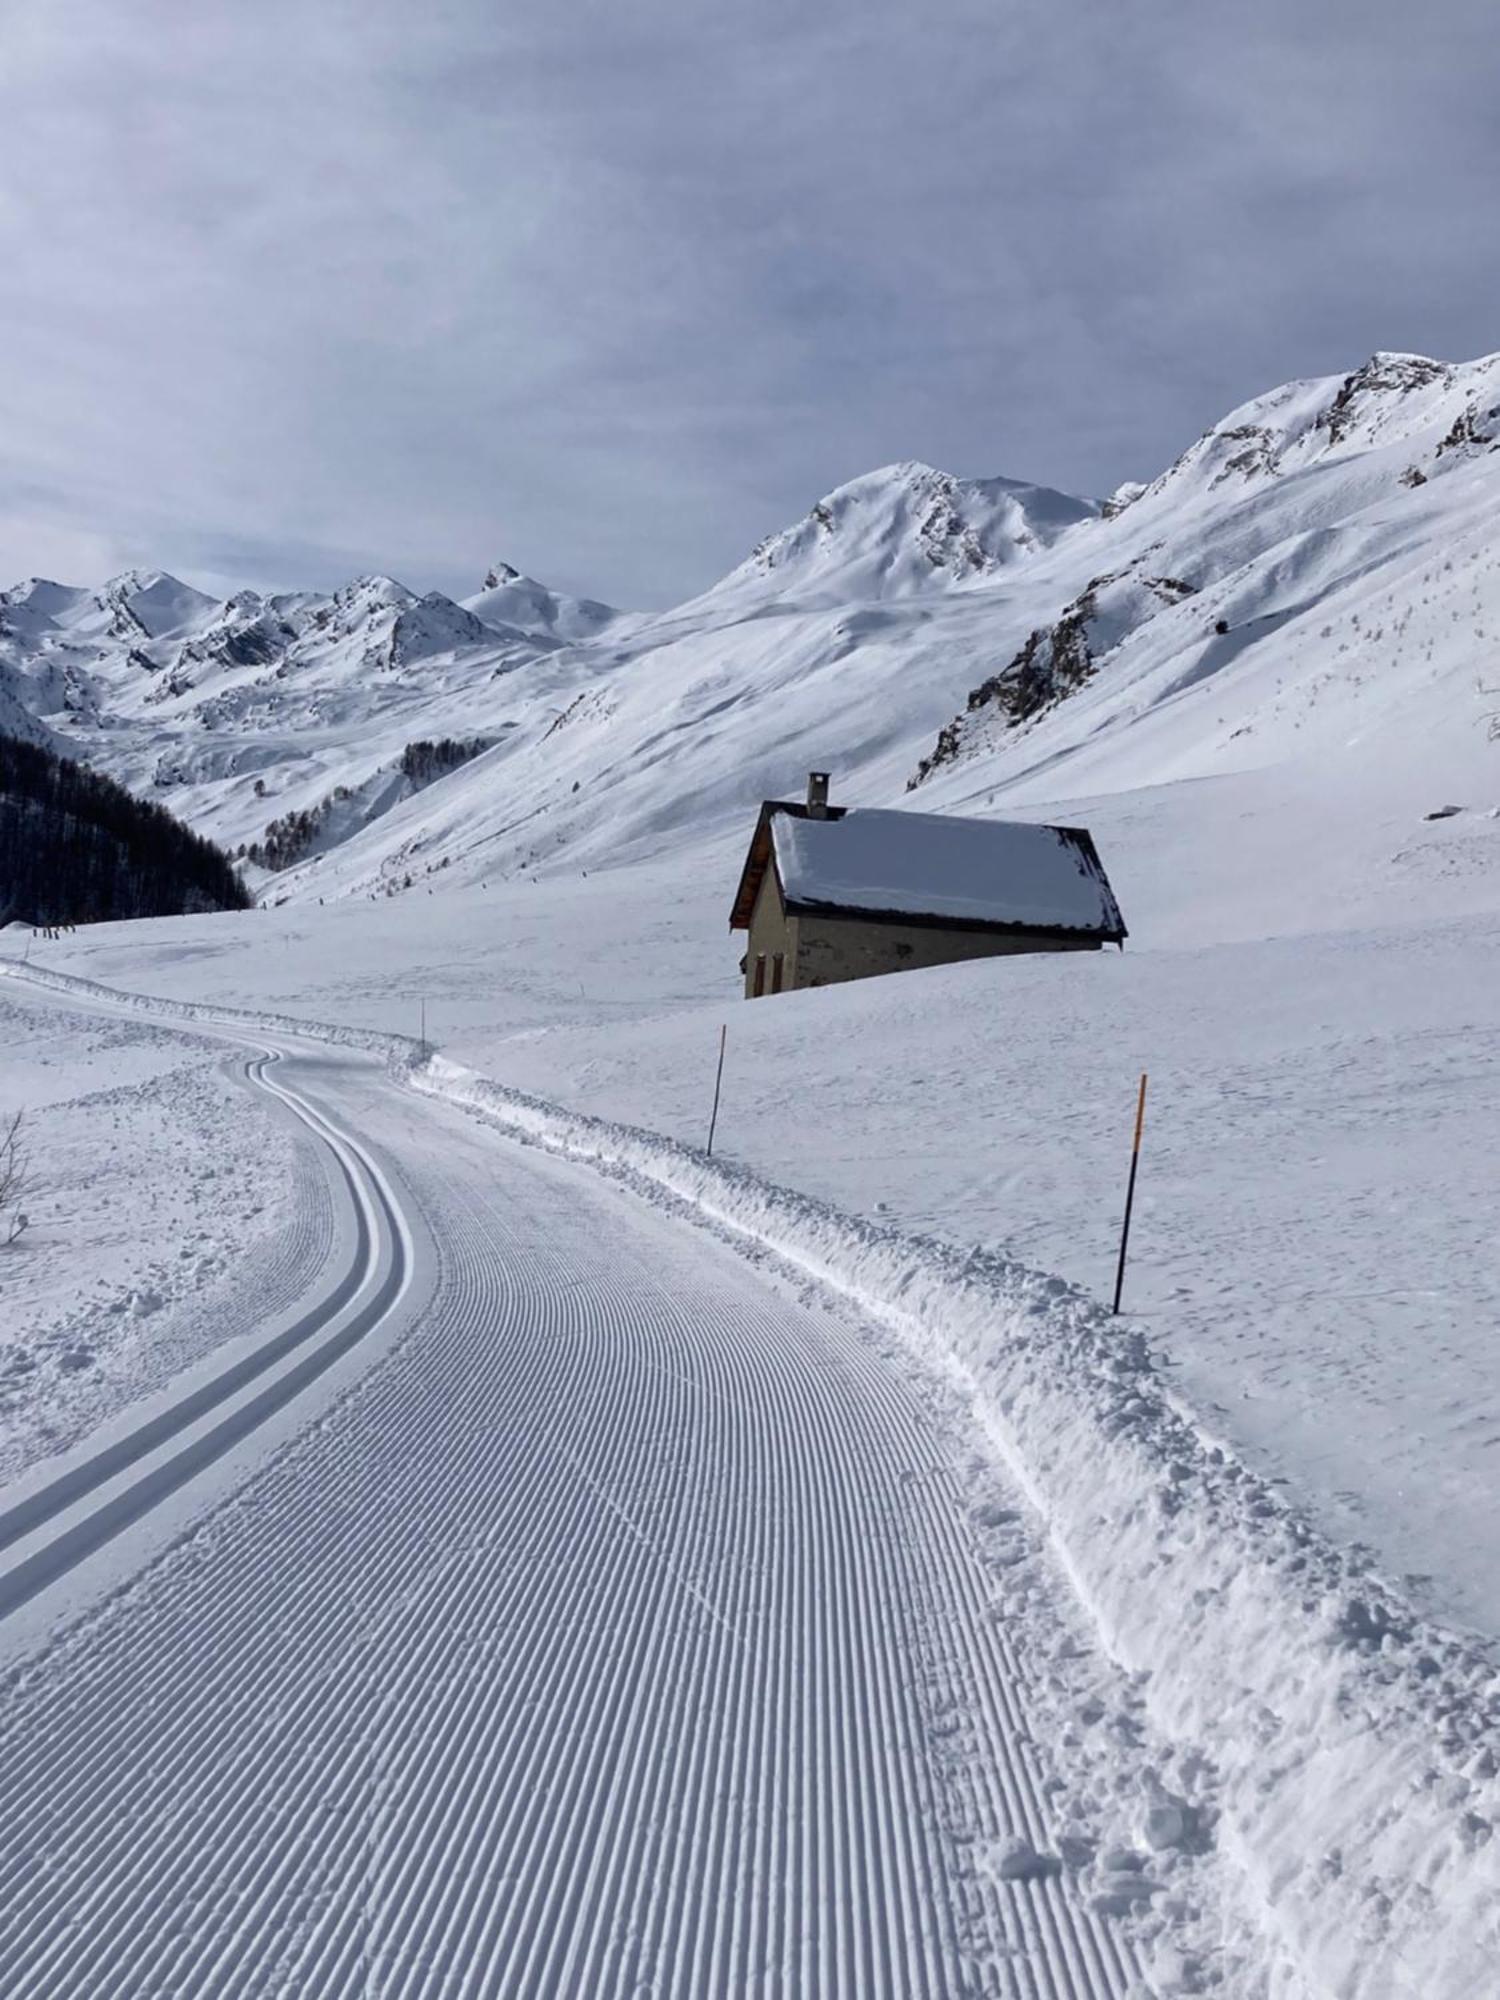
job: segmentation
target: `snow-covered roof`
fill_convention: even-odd
[[[997,925],[1124,936],[1123,921],[1089,835],[1082,829],[890,810],[850,809],[838,817],[816,818],[780,809],[770,815],[776,863],[787,906],[860,911],[969,925]]]

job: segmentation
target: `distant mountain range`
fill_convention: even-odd
[[[828,495],[708,591],[666,614],[633,614],[556,593],[501,563],[461,602],[369,576],[331,593],[211,598],[159,572],[132,572],[89,590],[33,579],[0,594],[0,727],[64,746],[229,845],[266,848],[267,827],[302,814],[314,829],[263,894],[396,893],[444,868],[468,876],[605,865],[680,841],[728,835],[761,797],[794,787],[809,764],[832,768],[842,795],[892,804],[915,784],[925,805],[1001,810],[1309,761],[1334,775],[1352,759],[1393,799],[1476,793],[1499,754],[1485,741],[1483,688],[1500,681],[1500,355],[1465,365],[1380,353],[1350,374],[1288,384],[1233,411],[1159,476],[1098,502],[1007,479],[966,480],[911,462],[869,473]],[[408,746],[462,745],[457,761]]]

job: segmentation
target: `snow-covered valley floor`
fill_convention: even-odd
[[[990,1547],[992,1601],[1046,1670],[1023,1670],[1047,1816],[931,1821],[969,1888],[941,1977],[901,1958],[910,1930],[882,1934],[890,1991],[1069,1992],[1041,1944],[985,1898],[1037,1848],[1083,1914],[1112,1911],[1150,1993],[1468,1996],[1471,1969],[1498,1948],[1484,1862],[1499,1803],[1493,1753],[1497,1573],[1485,1500],[1499,1426],[1492,1341],[1498,1274],[1486,1203],[1494,1180],[1497,1048],[1494,921],[1470,917],[1066,959],[1005,960],[738,1006],[715,869],[690,882],[680,870],[531,882],[440,896],[109,927],[32,944],[32,965],[182,1002],[332,1023],[335,1033],[415,1035],[423,1014],[444,1058],[412,1079],[550,1147],[602,1164],[648,1202],[651,1268],[721,1254],[701,1231],[752,1251],[760,1274],[902,1383],[933,1416],[965,1537]],[[387,1140],[449,1265],[457,1211],[427,1198],[423,1173],[457,1157],[492,1191],[511,1143],[448,1122],[441,1139],[361,1085],[360,1129],[398,1121]],[[699,1518],[653,1487],[654,1531],[623,1495],[667,1475],[654,1467],[589,1475],[607,1503],[720,1610],[723,1579],[704,1588]],[[1135,1077],[1153,1076],[1125,1321],[1088,1302],[1108,1295]],[[734,1943],[659,1972],[662,1992],[739,1991],[767,1982]],[[306,1925],[334,1991],[353,1961],[337,1860]],[[535,1978],[586,1957],[599,1992],[631,1990],[600,1929],[566,1946],[548,1929]],[[552,1925],[554,1892],[595,1913],[595,1890],[523,1875],[493,1847],[485,1860]],[[472,1370],[475,1326],[525,1329],[542,1309],[508,1297],[442,1335]],[[705,1128],[718,1026],[730,1039],[714,1180],[696,1164]],[[802,1991],[878,1991],[836,1942]],[[677,1443],[696,1491],[702,1402],[642,1437]],[[459,1920],[403,1871],[434,1859],[415,1830],[396,1872],[433,1924]],[[598,1852],[597,1800],[537,1853]],[[582,1199],[579,1168],[530,1161],[558,1204]],[[431,1749],[413,1754],[394,1825],[421,1807]],[[1153,1805],[1184,1815],[1164,1866],[1145,1832]],[[662,1367],[697,1386],[727,1364],[690,1347]],[[469,1959],[407,1960],[389,1943],[413,1993]],[[453,1531],[465,1562],[498,1560],[470,1511]],[[594,1277],[575,1276],[588,1329],[613,1324]],[[973,1694],[949,1689],[938,1705],[960,1732],[976,1727]],[[329,1435],[327,1415],[290,1450],[306,1477]],[[868,1700],[873,1658],[848,1658],[842,1698]],[[412,1357],[401,1342],[366,1377],[369,1397]],[[513,1270],[504,1232],[473,1253],[482,1269]],[[588,1127],[510,1097],[504,1086],[606,1123]],[[1076,1992],[1125,1990],[1103,1959],[1084,1984]],[[616,1664],[635,1684],[642,1665],[618,1632]],[[434,1492],[426,1546],[450,1546]],[[457,1608],[411,1616],[468,1632]],[[368,1800],[346,1764],[331,1793]],[[350,1592],[371,1555],[348,1545]],[[850,1822],[837,1842],[893,1837]],[[571,1270],[578,1243],[564,1228],[555,1255]],[[418,1673],[456,1681],[437,1650]],[[744,1414],[745,1385],[715,1391]]]
[[[1244,1990],[1270,1963],[1241,1887],[1215,1851],[1212,1765],[1155,1736],[1134,1681],[1097,1647],[1038,1530],[950,1388],[860,1315],[762,1255],[753,1266],[670,1211],[506,1140],[452,1107],[404,1092],[374,1063],[285,1048],[285,1083],[400,1166],[399,1200],[435,1248],[433,1281],[360,1374],[312,1391],[301,1424],[204,1508],[178,1490],[171,1533],[14,1665],[4,1684],[6,1897],[0,1973],[7,1994],[748,1992],[1124,1996],[1148,1964],[1165,1990]]]
[[[583,1112],[703,1143],[721,1023],[730,1030],[717,1150],[776,1182],[922,1233],[1003,1250],[1107,1300],[1112,1283],[1136,1081],[1151,1072],[1148,1118],[1126,1302],[1203,1418],[1342,1543],[1358,1543],[1430,1613],[1500,1643],[1500,1557],[1489,1505],[1500,1435],[1500,1240],[1493,1197],[1500,1154],[1500,920],[1481,915],[1061,959],[1018,958],[741,1005],[723,916],[723,863],[712,857],[700,883],[675,866],[607,875],[381,903],[106,927],[33,948],[37,962],[128,988],[415,1035],[423,1018],[441,1050],[500,1081]],[[1170,932],[1190,932],[1198,904],[1189,902]]]
[[[1493,1531],[1493,1479],[1500,1438],[1494,1330],[1500,1323],[1500,1235],[1493,1198],[1500,1170],[1500,922],[1452,925],[1068,962],[1044,958],[953,968],[731,1011],[719,1146],[772,1179],[907,1228],[1006,1251],[1108,1299],[1112,1285],[1137,1074],[1150,1072],[1145,1161],[1137,1197],[1126,1305],[1169,1362],[1183,1394],[1253,1465],[1287,1482],[1336,1539],[1365,1543],[1427,1608],[1500,1637],[1500,1546]],[[628,1023],[532,1032],[484,1051],[486,1072],[574,1107],[700,1143],[721,1007]]]

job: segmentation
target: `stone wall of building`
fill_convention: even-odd
[[[795,917],[795,977],[786,983],[799,988],[978,958],[1048,951],[1099,949],[1096,939],[1063,940],[1042,934],[955,929],[802,912]]]

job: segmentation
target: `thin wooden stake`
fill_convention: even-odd
[[[1132,1152],[1112,1311],[1117,1315],[1120,1309],[1128,1242],[1141,1146],[1148,1076],[1143,1072],[1140,1082]]]
[[[721,1035],[713,1103],[706,1150],[708,1155],[712,1154],[724,1064],[727,1023],[721,1026]]]

